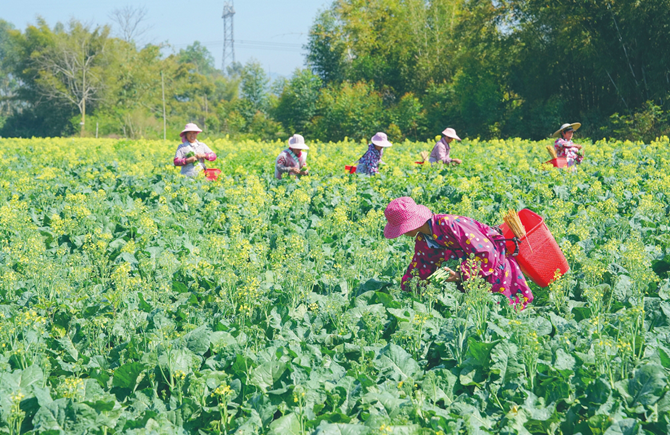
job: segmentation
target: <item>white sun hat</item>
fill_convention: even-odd
[[[562,125],[559,130],[558,130],[551,136],[554,137],[559,137],[564,130],[570,127],[575,131],[579,129],[581,127],[581,123],[576,122],[578,123],[567,123]]]
[[[187,125],[186,123],[184,130],[179,135],[183,138],[186,132],[194,132],[199,133],[203,131],[194,123],[188,123]]]
[[[446,128],[442,133],[442,135],[461,141],[461,139],[456,133],[455,129],[451,128]]]
[[[288,141],[289,148],[303,150],[308,150],[309,148],[305,143],[304,137],[298,134],[294,134]]]
[[[372,138],[371,141],[374,145],[382,147],[391,147],[392,145],[393,144],[389,142],[386,134],[381,132],[377,132]]]

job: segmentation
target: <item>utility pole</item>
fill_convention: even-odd
[[[222,67],[222,71],[225,75],[225,70],[228,58],[233,59],[229,64],[235,62],[234,39],[233,17],[235,13],[233,1],[225,1],[224,3],[222,19],[223,17],[224,38]]]
[[[162,92],[163,113],[164,134],[164,142],[166,139],[166,112],[165,97],[164,78],[163,71],[161,71]]]

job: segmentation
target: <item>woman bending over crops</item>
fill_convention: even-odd
[[[384,147],[385,148],[390,147],[393,145],[388,141],[386,133],[377,132],[372,138],[367,151],[359,160],[356,170],[356,174],[375,175],[379,173],[379,163],[380,165]]]
[[[581,123],[573,123],[571,124],[563,124],[560,129],[553,134],[552,137],[557,137],[554,146],[556,151],[557,157],[565,157],[569,167],[577,165],[581,163],[583,159],[583,153],[582,146],[572,142],[572,138],[575,131],[581,127]]]
[[[450,158],[450,152],[451,148],[450,143],[454,140],[462,141],[453,128],[448,128],[443,131],[441,140],[436,143],[430,155],[429,161],[432,165],[436,163],[453,164],[458,165],[462,163],[461,159]]]
[[[402,279],[402,289],[406,290],[407,281],[416,275],[420,280],[425,280],[439,268],[450,262],[456,261],[461,263],[457,271],[445,268],[449,275],[446,281],[459,283],[476,273],[492,285],[491,291],[503,294],[509,298],[511,304],[520,304],[522,308],[533,300],[533,295],[515,259],[507,256],[504,239],[499,231],[470,218],[448,214],[434,215],[427,207],[416,204],[412,198],[402,197],[391,201],[385,211],[387,222],[384,231],[385,237],[391,239],[404,235],[415,238],[415,251],[414,256]]]
[[[276,160],[275,171],[275,176],[277,179],[281,179],[283,174],[292,174],[297,176],[308,175],[308,169],[306,165],[307,154],[305,151],[310,148],[305,143],[303,136],[296,134],[288,140],[289,148],[280,153]]]
[[[197,136],[202,130],[198,128],[196,124],[192,123],[188,123],[180,134],[182,141],[177,150],[175,155],[174,162],[174,166],[181,166],[181,174],[190,177],[195,177],[201,170],[206,169],[204,161],[215,161],[217,157],[215,153],[205,144],[197,140]]]

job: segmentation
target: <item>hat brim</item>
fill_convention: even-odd
[[[414,230],[422,226],[426,221],[432,217],[432,212],[425,206],[421,205],[417,205],[417,211],[413,215],[398,226],[394,226],[387,222],[387,223],[384,229],[384,236],[388,239],[395,239],[410,231]]]
[[[449,137],[456,140],[461,141],[462,139],[455,134],[453,134],[445,130],[445,131],[442,132],[443,137],[444,136]]]
[[[195,130],[192,130],[188,129],[190,130],[185,130],[180,133],[180,136],[183,138],[186,133],[189,132],[194,132],[199,133],[203,131],[199,129]]]
[[[564,126],[563,126],[552,135],[552,137],[558,137],[560,136],[562,131],[569,127],[572,127],[573,131],[579,130],[578,129],[581,127],[581,123],[571,123],[571,124]]]
[[[374,145],[386,148],[387,147],[391,147],[392,145],[393,144],[388,141],[371,140],[373,141],[371,141]]]
[[[309,150],[309,148],[307,145],[303,144],[290,144],[287,146],[291,149],[305,150]]]

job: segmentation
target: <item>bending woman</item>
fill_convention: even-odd
[[[468,279],[472,274],[477,273],[492,285],[491,292],[504,294],[513,305],[519,304],[523,308],[533,300],[533,295],[515,259],[507,255],[503,236],[497,230],[470,218],[447,214],[434,215],[427,207],[416,204],[412,198],[403,197],[392,200],[385,210],[387,222],[384,232],[385,237],[391,239],[404,235],[415,238],[415,252],[411,262],[402,279],[402,287],[405,291],[407,281],[415,275],[421,280],[426,279],[448,260],[461,260],[460,271],[453,271],[447,268],[450,276],[447,281],[460,282]],[[478,264],[476,268],[472,267],[471,254]]]
[[[197,140],[197,136],[202,130],[198,128],[196,124],[192,123],[188,123],[180,134],[182,141],[177,150],[175,155],[174,162],[174,166],[181,166],[181,174],[185,176],[192,177],[196,176],[201,170],[206,169],[204,161],[215,161],[217,157],[208,146]]]
[[[379,166],[383,153],[383,148],[390,147],[393,145],[388,141],[386,133],[377,132],[372,138],[367,151],[359,160],[356,172],[358,174],[370,175],[371,176],[379,173]]]

